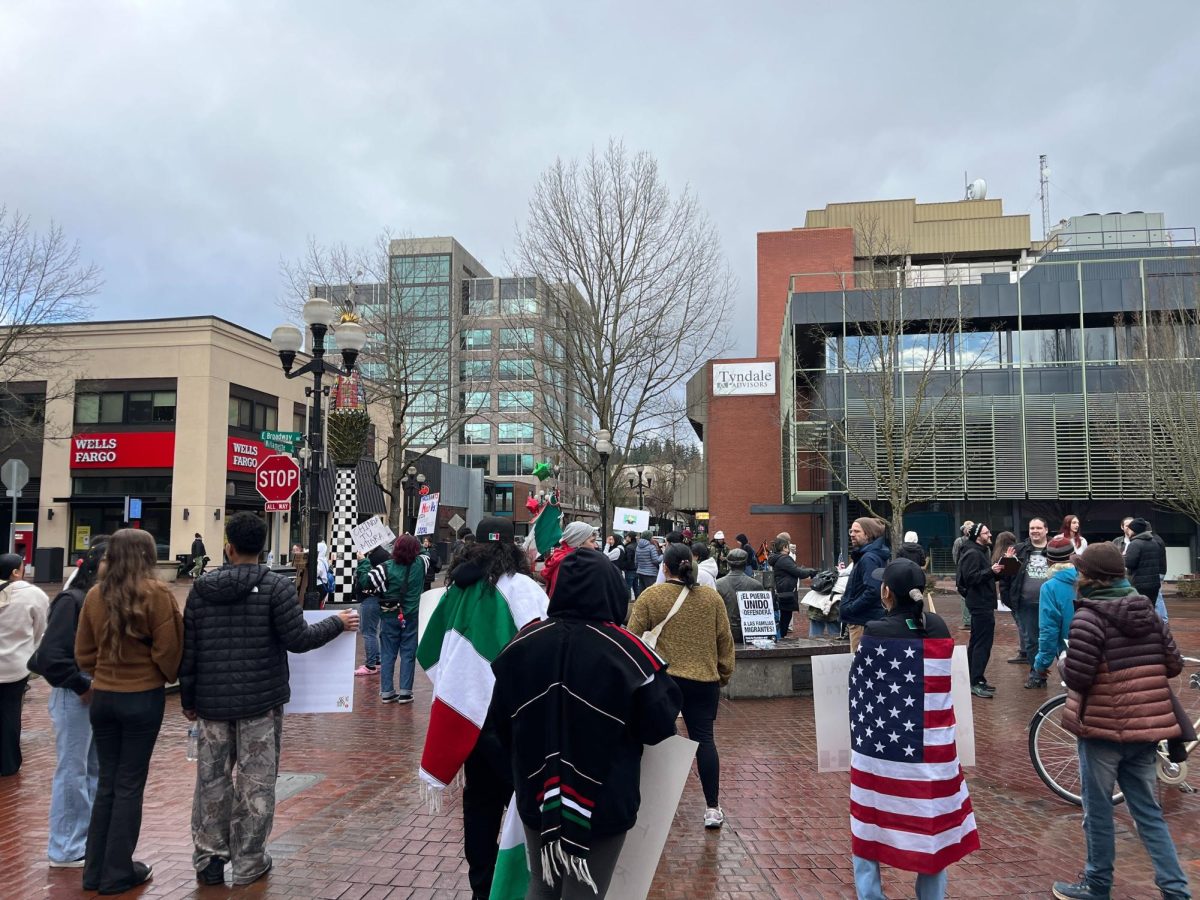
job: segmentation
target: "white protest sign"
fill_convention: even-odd
[[[649,520],[650,514],[648,510],[642,510],[620,507],[615,507],[612,524],[613,532],[637,532],[639,535],[649,529]]]
[[[431,493],[421,498],[415,530],[417,536],[435,533],[440,493]]]
[[[744,639],[747,643],[757,639],[773,640],[776,635],[776,627],[773,610],[772,595],[770,591],[738,591],[737,596],[741,618],[741,626]]]
[[[377,547],[382,546],[390,547],[396,539],[396,535],[390,529],[387,524],[377,517],[372,517],[359,524],[351,530],[351,538],[356,551],[365,555]]]
[[[624,900],[644,900],[647,896],[662,854],[697,747],[697,742],[675,735],[658,744],[644,747],[640,775],[641,802],[635,825],[626,834],[607,895]]]
[[[291,700],[284,708],[284,714],[353,712],[353,705],[356,632],[344,632],[327,644],[305,653],[287,653],[290,676]],[[310,610],[303,613],[306,623],[312,624],[339,613],[323,610]]]
[[[421,594],[418,615],[418,643],[423,636],[429,620],[446,592],[446,587],[432,588]]]
[[[849,771],[851,742],[849,716],[849,672],[853,657],[850,653],[812,656],[812,664],[818,772]],[[951,692],[955,713],[957,750],[960,764],[965,767],[975,766],[975,740],[966,647],[960,645],[954,648],[951,666]]]

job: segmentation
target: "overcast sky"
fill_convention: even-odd
[[[671,186],[692,185],[718,227],[739,284],[737,350],[752,352],[756,232],[802,225],[805,210],[831,202],[902,197],[934,202],[961,198],[964,171],[985,179],[1008,213],[1031,213],[1035,238],[1041,235],[1036,156],[1050,155],[1052,216],[1134,209],[1166,212],[1168,226],[1200,225],[1200,3],[844,3],[608,2],[604,3],[198,2],[7,2],[0,7],[0,202],[32,215],[39,226],[57,219],[105,271],[95,315],[105,319],[212,312],[265,333],[281,318],[279,259],[300,256],[306,237],[365,244],[384,227],[410,234],[453,234],[495,274],[506,274],[504,260],[538,174],[557,157],[577,157],[615,137],[656,156]]]

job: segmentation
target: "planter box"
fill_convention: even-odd
[[[176,582],[178,575],[178,563],[171,561],[158,561],[155,566],[155,573],[157,578],[166,583],[172,583]]]

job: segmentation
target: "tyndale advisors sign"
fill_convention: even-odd
[[[775,361],[766,362],[713,364],[713,396],[754,395],[775,395],[776,388]]]

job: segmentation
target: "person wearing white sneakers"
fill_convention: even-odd
[[[725,818],[719,804],[719,755],[715,744],[714,725],[720,698],[720,687],[728,683],[733,673],[735,660],[730,621],[720,594],[714,589],[696,583],[696,567],[691,549],[685,544],[670,544],[664,554],[665,582],[645,589],[634,604],[628,628],[636,636],[657,629],[656,652],[669,663],[669,671],[682,694],[682,713],[689,737],[698,743],[697,765],[706,803],[704,822],[705,828],[716,829],[723,825]]]

